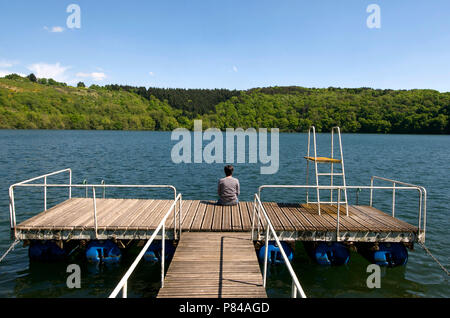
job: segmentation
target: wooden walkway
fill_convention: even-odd
[[[262,276],[254,246],[247,233],[214,232],[191,232],[183,233],[180,241],[165,277],[164,287],[158,292],[158,298],[250,298],[267,298],[263,283]]]
[[[97,217],[98,231],[105,237],[113,234],[116,238],[129,239],[144,239],[150,236],[168,210],[173,200],[113,199],[97,199]],[[91,238],[94,225],[93,200],[88,198],[72,198],[45,211],[19,224],[16,229],[21,239],[48,239],[57,234],[63,239],[69,237],[73,239]],[[330,240],[332,234],[336,233],[337,219],[337,206],[321,205],[322,214],[318,215],[317,206],[313,204],[287,204],[271,202],[263,202],[264,206],[276,231],[288,233],[297,233],[290,239],[311,240]],[[417,227],[395,218],[375,208],[368,206],[349,206],[349,216],[346,216],[344,204],[341,206],[339,228],[343,235],[347,235],[347,240],[372,241],[382,240],[393,241],[413,242],[417,234]],[[253,211],[253,202],[241,202],[236,206],[218,206],[213,201],[183,200],[182,225],[183,231],[224,232],[251,232]],[[166,221],[167,231],[173,229],[173,212]],[[260,228],[264,230],[264,224],[260,222]]]

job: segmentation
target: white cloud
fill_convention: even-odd
[[[19,63],[16,61],[1,59],[0,60],[0,68],[9,68]],[[0,77],[3,77],[10,74],[17,74],[23,77],[27,76],[26,75],[22,73],[16,72],[9,70],[2,69],[1,71],[0,69]]]
[[[41,78],[51,78],[57,81],[66,81],[67,79],[67,75],[65,74],[66,70],[70,68],[69,66],[62,66],[59,62],[55,64],[40,63],[36,63],[29,66],[28,69],[34,73],[36,77]]]
[[[50,28],[46,26],[44,26],[44,30],[46,30],[52,33],[60,33],[64,31],[64,28],[60,26],[54,26]]]
[[[13,66],[13,64],[12,63],[8,61],[0,60],[0,67],[4,68],[8,68]]]
[[[233,70],[234,72],[238,72],[238,70],[236,66],[233,66]]]
[[[5,77],[5,76],[10,74],[14,74],[14,73],[19,75],[23,77],[24,77],[28,76],[22,73],[14,72],[7,70],[0,70],[0,77]]]
[[[102,72],[98,72],[86,73],[80,72],[76,74],[77,77],[84,78],[90,78],[94,81],[102,81],[106,78],[106,74]]]
[[[64,31],[64,28],[63,28],[59,26],[54,26],[53,28],[52,26],[51,32],[55,33],[59,33]]]
[[[152,72],[149,72],[150,77],[151,76],[152,76],[156,75]]]

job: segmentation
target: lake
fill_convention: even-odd
[[[73,183],[81,183],[86,179],[91,183],[100,183],[102,179],[108,184],[173,184],[185,199],[216,199],[217,180],[223,175],[223,163],[174,164],[171,159],[171,149],[176,143],[168,132],[0,130],[0,254],[11,245],[9,225],[8,188],[11,184],[46,173],[70,167],[73,172]],[[450,253],[447,243],[450,239],[448,210],[450,199],[450,136],[412,135],[384,135],[342,134],[347,185],[370,185],[370,177],[376,175],[424,186],[428,192],[426,245],[444,265],[448,267]],[[382,269],[381,289],[366,288],[368,260],[352,251],[350,263],[344,266],[330,267],[316,265],[306,254],[300,242],[296,246],[293,266],[308,297],[450,297],[448,278],[418,244],[410,253],[407,266]],[[119,266],[96,266],[80,262],[82,277],[81,289],[68,289],[66,285],[68,263],[29,263],[27,248],[19,246],[0,264],[0,297],[107,297],[135,258],[131,255],[126,255]],[[294,134],[279,135],[279,171],[274,174],[260,174],[260,164],[243,163],[235,165],[235,175],[241,183],[240,201],[250,201],[261,184],[305,184],[306,166],[307,134]],[[155,297],[159,287],[159,265],[142,262],[133,275],[128,288],[128,297]],[[28,189],[16,190],[17,219],[19,223],[42,209],[42,190]],[[284,266],[269,267],[268,293],[269,297],[289,297],[291,286],[290,276]],[[412,224],[417,225],[417,193],[397,192],[396,216]],[[306,194],[300,190],[263,190],[262,199],[283,202],[303,202]],[[172,198],[167,190],[150,191],[107,190],[107,196]],[[374,206],[389,213],[391,208],[392,191],[379,191],[375,193]],[[329,156],[330,134],[318,134],[318,155]],[[63,194],[60,189],[49,189],[49,205],[60,202]],[[368,204],[368,193],[364,191],[359,194],[359,204]],[[354,191],[349,193],[349,203],[355,203],[356,195]],[[63,176],[48,180],[64,182]],[[84,196],[83,190],[78,190],[73,195]]]

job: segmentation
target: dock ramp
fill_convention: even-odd
[[[267,298],[263,284],[263,280],[253,242],[248,233],[218,232],[187,232],[182,234],[180,242],[165,277],[164,287],[159,290],[158,298],[175,298],[179,297],[186,298]]]

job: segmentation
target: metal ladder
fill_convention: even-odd
[[[317,157],[316,131],[314,126],[310,126],[308,133],[308,149],[306,158],[307,162],[306,184],[309,185],[308,181],[309,171],[309,162],[313,161],[315,165],[315,173],[317,197],[317,202],[309,202],[309,194],[307,188],[306,195],[306,200],[307,204],[312,203],[317,203],[319,216],[321,212],[320,204],[336,204],[339,206],[344,203],[346,207],[346,213],[348,216],[348,205],[346,183],[344,163],[340,128],[336,126],[331,129],[331,158],[323,157]],[[344,201],[341,201],[340,195],[340,191],[338,191],[338,196],[337,201],[333,201],[333,189],[330,189],[330,201],[324,202],[320,202],[319,176],[330,176],[330,185],[333,186],[333,176],[341,176],[343,181],[344,193]],[[336,130],[339,142],[340,154],[340,159],[334,159],[334,134]],[[329,173],[318,173],[318,163],[331,163],[331,169]],[[311,130],[313,135],[314,153],[314,157],[310,157],[311,135]],[[334,164],[340,164],[342,172],[334,173]]]

